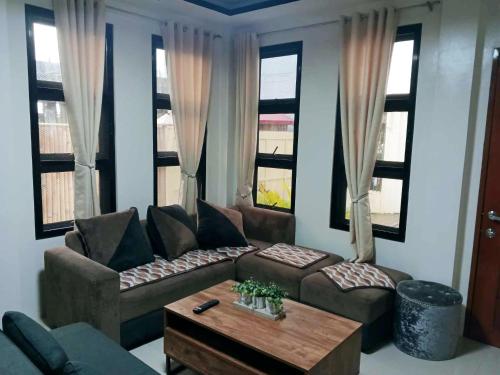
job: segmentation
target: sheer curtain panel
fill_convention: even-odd
[[[234,56],[236,80],[235,94],[236,100],[236,107],[235,112],[236,140],[235,144],[237,148],[238,162],[238,180],[236,204],[241,205],[253,206],[252,192],[257,144],[258,120],[259,86],[259,72],[260,68],[259,49],[259,43],[257,34],[253,33],[244,33],[236,36],[234,40]]]
[[[182,178],[180,191],[182,204],[189,214],[196,213],[197,183],[196,176],[200,161],[203,146],[209,107],[213,57],[213,34],[202,29],[173,22],[169,22],[162,25],[162,35],[167,54],[167,70],[171,85],[171,103],[173,116],[178,142],[179,156]]]
[[[397,27],[395,11],[393,8],[383,8],[379,10],[372,10],[366,17],[356,13],[351,17],[341,17],[342,41],[342,52],[340,64],[340,104],[342,131],[342,140],[347,182],[349,193],[352,198],[350,221],[351,242],[355,251],[356,262],[369,262],[373,260],[374,250],[369,195],[369,190],[376,159],[376,151],[384,108],[386,88],[391,54]]]
[[[69,126],[75,161],[74,187],[75,203],[75,219],[86,218],[100,214],[95,167],[100,125],[104,75],[105,37],[105,2],[101,0],[53,0],[55,23],[57,30],[63,90],[67,108]]]

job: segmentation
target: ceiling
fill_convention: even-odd
[[[220,12],[197,5],[192,2],[208,1],[236,8],[241,3],[254,4],[266,2],[269,0],[147,0],[108,0],[108,5],[118,8],[123,8],[141,14],[157,18],[173,19],[178,18],[188,18],[222,28],[254,28],[260,31],[266,31],[289,27],[300,26],[320,22],[329,21],[338,17],[342,12],[355,10],[368,4],[372,5],[392,3],[399,0],[297,0],[279,5],[229,16]]]
[[[230,16],[238,14],[245,13],[266,8],[284,4],[294,2],[299,0],[184,0],[186,1],[221,13]]]

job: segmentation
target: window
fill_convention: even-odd
[[[58,44],[53,12],[42,8],[26,5],[26,19],[31,130],[35,219],[35,230],[37,239],[62,235],[67,231],[73,229],[74,209],[74,158],[63,91],[59,59]],[[96,163],[98,191],[102,213],[115,211],[114,113],[112,63],[112,26],[107,24],[106,36],[105,76],[99,145]]]
[[[374,236],[404,242],[405,238],[413,131],[415,111],[416,91],[421,31],[421,25],[399,26],[393,50],[388,82],[386,99],[381,131],[379,137],[377,151],[377,159],[369,192],[370,204]],[[337,123],[336,127],[330,226],[337,229],[348,230],[349,226],[351,199],[347,190],[347,186],[343,156],[339,106],[337,106]]]
[[[153,142],[154,178],[154,205],[163,206],[175,204],[180,204],[180,197],[181,173],[178,155],[178,147],[176,134],[174,125],[170,99],[170,85],[167,72],[166,63],[166,54],[163,46],[163,42],[161,36],[153,35],[152,40],[152,65],[153,109]],[[206,136],[202,152],[199,169],[197,174],[199,195],[203,198],[205,194],[206,146]]]
[[[257,151],[255,167],[253,194],[255,206],[274,209],[282,211],[294,212],[298,128],[299,120],[301,69],[302,57],[302,41],[260,48],[261,67],[260,72],[260,92]]]

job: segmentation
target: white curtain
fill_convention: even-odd
[[[234,42],[234,58],[236,78],[236,107],[235,116],[237,154],[239,159],[238,162],[239,167],[238,173],[236,205],[253,206],[252,192],[257,142],[258,120],[259,86],[259,73],[260,69],[259,50],[259,41],[256,33],[244,33],[236,36]]]
[[[182,175],[181,190],[181,203],[189,214],[196,213],[197,183],[196,176],[202,151],[208,114],[213,57],[213,35],[205,30],[172,22],[162,25],[162,34],[167,54],[167,70],[169,79],[171,83],[171,101],[174,123],[178,140],[180,165]]]
[[[55,23],[57,30],[63,89],[67,108],[70,133],[75,159],[75,189],[74,193],[75,201],[75,218],[87,218],[100,214],[99,202],[97,193],[95,164],[99,135],[101,113],[105,57],[105,2],[101,0],[53,0]]]
[[[384,8],[377,11],[371,11],[367,17],[356,14],[350,18],[343,17],[341,21],[342,35],[342,53],[340,65],[340,101],[343,148],[348,189],[352,200],[350,218],[351,242],[355,252],[356,262],[369,262],[373,260],[373,242],[369,195],[369,189],[376,160],[376,150],[384,111],[385,97],[390,61],[397,26],[394,8]]]

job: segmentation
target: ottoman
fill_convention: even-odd
[[[302,279],[300,294],[300,302],[334,313],[359,322],[363,324],[362,333],[362,352],[370,352],[381,343],[391,337],[395,295],[394,291],[377,288],[360,288],[345,292],[341,290],[321,272],[316,272]],[[410,280],[411,276],[402,272],[384,267],[377,266],[393,279],[396,284],[403,280]]]
[[[302,269],[260,256],[255,253],[243,255],[236,263],[236,278],[239,282],[251,278],[264,282],[275,282],[283,288],[288,293],[288,297],[292,299],[298,300],[300,296],[300,287],[302,279],[324,267],[335,264],[343,260],[343,258],[335,254],[318,251],[329,256],[307,267]]]
[[[396,347],[403,352],[417,358],[437,361],[450,359],[455,356],[460,336],[461,336],[460,323],[462,297],[460,293],[450,287],[437,283],[425,281],[406,281],[399,284],[397,288],[396,305],[396,313],[394,323],[394,334]]]

